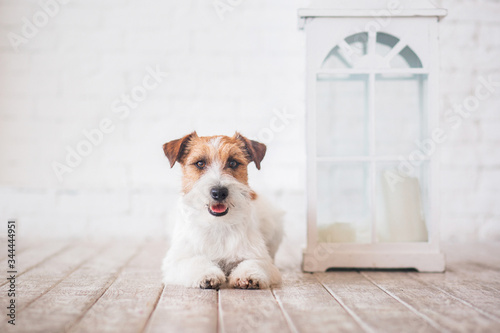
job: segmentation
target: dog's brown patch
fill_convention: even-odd
[[[182,165],[183,177],[183,192],[186,193],[190,191],[198,179],[202,176],[206,169],[212,166],[216,166],[221,168],[223,173],[229,174],[243,184],[248,185],[248,176],[247,167],[250,162],[254,161],[258,170],[260,167],[260,163],[264,157],[267,148],[264,144],[248,139],[237,132],[233,137],[223,136],[197,137],[196,131],[180,139],[171,141],[164,145],[164,151],[170,162],[172,168],[176,161]],[[251,195],[252,200],[256,199],[256,194],[252,190]]]
[[[253,200],[257,199],[257,193],[253,191],[252,192],[251,190],[250,195],[251,200]]]
[[[189,142],[192,138],[198,138],[196,132],[192,132],[192,133],[187,135],[180,139],[174,140],[164,144],[163,147],[164,152],[168,159],[170,163],[170,167],[174,166],[175,162],[181,162],[181,161],[185,155],[187,150],[187,146]]]
[[[245,143],[245,148],[248,154],[249,154],[250,160],[255,162],[257,169],[260,170],[260,163],[264,157],[267,149],[265,145],[256,141],[250,140],[236,132],[235,137]]]

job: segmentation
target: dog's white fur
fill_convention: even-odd
[[[223,173],[221,165],[214,163],[205,172],[190,191],[182,196],[178,204],[178,214],[172,238],[172,244],[163,262],[164,283],[205,288],[219,288],[227,281],[230,287],[243,288],[264,288],[281,283],[281,275],[274,263],[274,256],[283,237],[282,212],[269,205],[267,201],[259,195],[255,200],[251,200],[251,189],[231,176]],[[212,216],[208,211],[208,207],[214,202],[210,195],[210,189],[217,186],[228,187],[229,194],[226,200],[229,210],[225,216]]]

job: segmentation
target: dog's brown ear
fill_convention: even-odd
[[[250,158],[250,161],[254,161],[255,164],[258,170],[260,170],[260,163],[263,159],[265,155],[266,151],[266,145],[263,144],[253,140],[250,140],[243,136],[237,132],[236,132],[234,136],[235,138],[243,141],[246,149]]]
[[[180,161],[182,157],[186,151],[186,147],[190,140],[199,137],[195,131],[185,136],[180,139],[175,140],[165,143],[163,147],[164,152],[168,159],[170,163],[170,167],[172,168],[176,162]]]

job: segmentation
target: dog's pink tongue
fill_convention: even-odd
[[[216,213],[222,213],[226,211],[226,205],[222,204],[211,205],[211,210]]]

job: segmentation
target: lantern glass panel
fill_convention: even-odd
[[[366,55],[367,54],[368,36],[368,32],[362,32],[346,37],[344,40],[345,44],[343,44],[343,47],[337,46],[332,49],[327,56],[322,64],[322,68],[350,68],[355,67],[355,60]]]
[[[337,74],[339,75],[318,75],[316,94],[317,110],[316,129],[317,155],[322,157],[360,155],[364,155],[368,154],[368,118],[367,113],[368,75]]]
[[[388,55],[391,50],[400,40],[396,37],[386,33],[382,32],[377,32],[376,37],[376,53],[381,56],[384,57]]]
[[[388,162],[384,163],[377,163],[376,170],[376,183],[375,187],[376,199],[376,214],[377,236],[379,242],[424,242],[428,241],[428,228],[426,222],[428,219],[429,202],[428,175],[429,166],[427,161],[418,166],[411,165],[411,168],[404,168],[404,173],[401,172],[401,167],[400,162]]]
[[[370,192],[369,163],[346,163],[318,162],[317,167],[317,174],[318,178],[317,189],[317,216],[318,238],[319,242],[330,242],[369,243],[371,240],[370,229],[370,217],[371,219],[369,192]]]
[[[393,68],[422,68],[422,62],[413,50],[409,46],[405,46],[390,62],[390,66]]]
[[[421,74],[377,74],[375,82],[376,144],[376,155],[398,155],[402,154],[407,155],[419,147],[416,145],[422,140],[425,133],[426,125],[426,101],[427,75]]]
[[[413,50],[407,45],[405,41],[385,32],[377,32],[375,37],[369,35],[368,32],[360,32],[347,37],[330,51],[323,62],[322,67],[327,69],[340,68],[422,68],[422,62]],[[375,38],[374,45],[374,49],[370,52],[369,48],[370,38]]]

